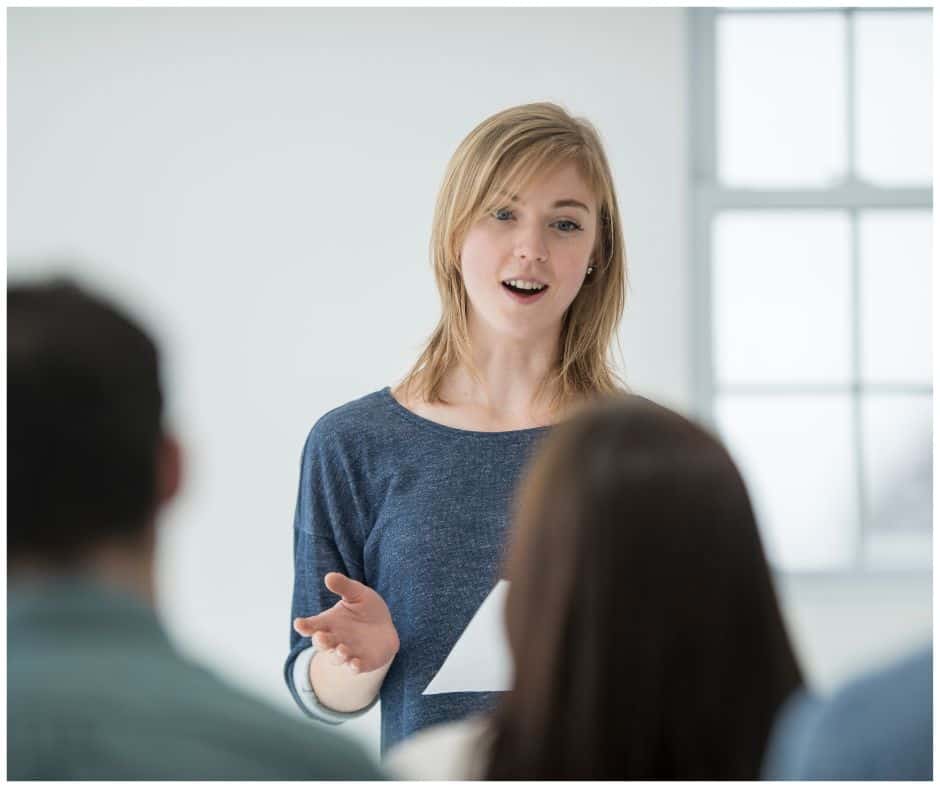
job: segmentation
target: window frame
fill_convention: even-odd
[[[776,573],[789,577],[824,577],[868,574],[914,576],[932,574],[932,566],[875,567],[865,564],[864,545],[871,526],[867,509],[863,440],[862,402],[867,393],[930,395],[932,401],[933,384],[866,383],[862,380],[859,226],[859,213],[870,210],[932,210],[932,183],[923,187],[883,187],[864,181],[856,176],[855,80],[856,76],[854,37],[856,13],[933,14],[930,6],[902,8],[697,8],[687,10],[688,62],[688,84],[689,225],[687,256],[689,266],[691,387],[693,415],[718,433],[714,405],[718,394],[773,394],[838,393],[849,396],[852,416],[851,429],[858,517],[854,561],[845,569],[791,569],[774,567]],[[851,228],[850,250],[851,348],[851,376],[849,384],[719,384],[714,373],[712,222],[718,214],[732,210],[757,211],[837,210],[847,213]],[[718,103],[717,66],[717,22],[720,15],[814,14],[842,13],[846,18],[846,89],[845,106],[848,174],[841,183],[829,187],[766,189],[732,187],[720,183],[717,164]]]

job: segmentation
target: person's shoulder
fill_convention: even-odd
[[[355,446],[373,435],[381,434],[393,416],[393,410],[389,401],[391,396],[387,387],[335,407],[325,413],[316,420],[308,434],[305,446],[305,455],[311,453],[337,447]]]
[[[87,648],[74,659],[68,651],[58,655],[38,655],[39,671],[28,670],[18,663],[15,686],[8,705],[17,735],[11,738],[17,774],[46,778],[67,765],[103,779],[157,777],[172,779],[206,779],[211,777],[233,779],[383,779],[377,765],[356,742],[322,725],[280,709],[219,677],[213,670],[170,649],[146,653],[137,648],[117,646],[98,650],[101,665],[94,664],[93,651]],[[63,662],[78,680],[63,688],[49,684],[49,675],[63,675]],[[107,752],[133,753],[133,762],[113,760]],[[48,743],[69,743],[68,753],[49,751]],[[45,681],[35,674],[45,672]]]
[[[799,779],[807,753],[811,749],[817,725],[825,703],[819,696],[804,689],[797,689],[783,704],[778,711],[769,737],[762,770],[762,779],[777,780]]]
[[[912,741],[917,729],[929,724],[932,719],[932,649],[925,649],[851,681],[836,692],[827,705],[820,723],[821,734],[835,738],[847,730],[855,731],[863,747],[872,741],[884,741],[886,727],[888,736],[902,740]]]
[[[481,778],[485,770],[484,756],[485,750],[484,738],[488,729],[489,719],[486,715],[475,715],[458,721],[436,725],[426,728],[411,736],[388,753],[383,764],[393,778],[405,780],[464,780]]]
[[[207,740],[217,739],[220,749],[235,746],[257,754],[257,758],[281,764],[281,769],[297,779],[351,779],[366,780],[383,779],[379,769],[359,744],[347,736],[320,723],[276,707],[247,691],[230,683],[202,664],[182,658],[191,673],[193,697],[199,698],[201,712],[192,707],[188,711],[191,719],[198,719],[202,714],[202,726]]]
[[[913,698],[921,697],[932,681],[932,648],[928,647],[906,656],[880,669],[869,673],[849,683],[834,696],[834,703],[846,703],[863,702],[868,699],[876,701],[884,701],[901,696],[907,701]]]
[[[930,700],[932,696],[932,649],[925,649],[893,662],[883,668],[871,671],[849,682],[834,693],[825,707],[820,724],[824,732],[830,732],[835,736],[840,731],[855,729],[860,733],[881,737],[875,730],[881,728],[879,721],[892,720],[891,729],[896,730],[907,725],[918,724],[920,716],[930,713]]]
[[[378,766],[367,754],[362,746],[347,734],[314,720],[291,716],[258,701],[244,705],[245,712],[254,711],[250,721],[250,730],[245,731],[252,737],[264,737],[276,750],[281,751],[285,768],[293,769],[295,778],[375,780],[384,778]]]
[[[788,706],[777,728],[777,747],[771,750],[772,758],[771,770],[784,779],[863,779],[868,778],[923,779],[932,769],[932,651],[925,650],[878,670],[872,671],[847,683],[825,700],[805,700]]]
[[[313,430],[324,434],[337,433],[345,433],[359,429],[377,420],[386,421],[390,412],[389,401],[391,391],[386,387],[350,401],[331,409],[318,418],[314,425]]]

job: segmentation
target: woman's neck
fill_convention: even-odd
[[[442,387],[441,395],[446,402],[430,403],[400,388],[393,391],[393,395],[402,406],[425,419],[456,429],[479,432],[505,432],[550,426],[560,419],[546,408],[541,411],[531,408],[518,413],[500,412],[489,406],[477,404],[471,398],[463,396],[459,391],[453,393],[446,378]]]
[[[148,605],[155,606],[155,570],[154,566],[155,540],[155,528],[151,523],[137,538],[121,543],[107,543],[94,548],[74,561],[64,564],[55,562],[43,557],[35,557],[17,560],[10,565],[10,576],[13,581],[36,585],[46,583],[65,576],[82,576],[90,578],[108,587],[115,587],[132,594]]]
[[[476,376],[467,365],[457,364],[444,376],[439,393],[445,402],[431,403],[419,399],[417,394],[399,388],[392,393],[403,406],[420,416],[444,425],[460,429],[485,432],[500,432],[547,426],[556,423],[564,417],[563,409],[552,407],[551,390],[541,391],[543,381],[557,359],[557,350],[546,342],[514,342],[510,340],[489,343],[470,337]]]
[[[494,332],[471,314],[469,329],[469,341],[472,363],[477,375],[465,366],[457,366],[444,380],[444,396],[447,400],[461,403],[499,419],[540,421],[545,419],[550,408],[550,393],[542,391],[542,384],[558,362],[558,346],[561,326],[551,331],[540,331],[531,335],[508,336]]]
[[[493,429],[521,429],[544,425],[554,421],[548,396],[539,391],[545,372],[522,369],[508,371],[503,367],[493,364],[476,367],[480,377],[475,377],[469,368],[462,365],[456,367],[444,378],[441,389],[442,396],[451,409],[458,409],[482,424],[490,423]]]

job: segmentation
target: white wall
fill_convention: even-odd
[[[685,410],[691,405],[686,262],[686,135],[684,15],[678,9],[11,9],[8,14],[8,248],[10,277],[49,270],[39,257],[66,256],[78,261],[67,268],[134,308],[163,341],[173,423],[189,446],[189,485],[169,515],[161,549],[161,608],[176,641],[229,677],[289,709],[293,706],[280,676],[289,630],[292,518],[301,445],[313,421],[330,407],[393,382],[405,369],[434,323],[439,308],[426,256],[431,210],[444,166],[457,143],[478,121],[507,105],[551,99],[594,121],[606,143],[618,187],[631,267],[631,288],[622,333],[628,380],[636,390]],[[820,601],[797,585],[786,598],[800,638],[829,645],[810,648],[813,674],[834,676],[851,667],[828,634],[840,610],[859,612],[869,597],[826,596],[833,616],[816,616]],[[929,631],[929,584],[897,587],[894,629],[859,632],[857,650]],[[374,743],[378,722],[373,715],[346,728]]]

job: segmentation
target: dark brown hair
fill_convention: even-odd
[[[9,285],[7,294],[8,450],[8,504],[7,547],[9,560],[69,565],[102,543],[131,540],[144,530],[156,501],[156,453],[161,434],[162,398],[157,347],[147,333],[119,308],[66,280]]]
[[[772,721],[780,705],[803,681],[787,634],[745,486],[728,453],[712,435],[679,415],[640,397],[626,396],[597,405],[557,428],[542,448],[521,487],[506,572],[511,581],[506,616],[516,680],[496,711],[488,747],[488,779],[756,779]]]

